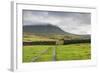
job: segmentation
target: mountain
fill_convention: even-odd
[[[37,35],[51,37],[55,38],[59,38],[62,39],[60,38],[71,39],[90,39],[91,38],[90,35],[80,35],[76,34],[78,35],[70,33],[69,33],[62,30],[62,29],[55,25],[49,24],[38,24],[36,25],[24,25],[23,28],[23,32],[27,33],[31,33]]]
[[[49,24],[41,25],[42,24],[38,25],[40,24],[36,25],[24,25],[23,28],[23,32],[29,33],[40,34],[71,34],[64,31],[57,26]]]

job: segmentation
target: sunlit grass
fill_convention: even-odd
[[[35,57],[39,56],[34,62],[39,62],[48,61],[52,61],[53,60],[52,57],[53,59],[52,51],[53,53],[53,48],[57,47],[56,48],[56,61],[71,60],[81,60],[90,59],[91,58],[91,54],[90,43],[82,43],[80,44],[76,44],[62,45],[56,45],[58,46],[52,45],[41,45],[27,46],[23,46],[23,62],[33,62],[33,60]],[[47,50],[48,48],[48,51],[42,54],[40,53],[43,51]]]

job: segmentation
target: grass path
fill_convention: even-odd
[[[46,50],[41,51],[38,56],[36,56],[32,58],[32,62],[34,62],[42,56],[40,55],[42,55],[49,51],[49,49],[44,49]]]

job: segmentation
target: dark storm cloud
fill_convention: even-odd
[[[23,25],[35,25],[39,23],[41,23],[42,26],[44,22],[45,23],[51,23],[53,25],[57,25],[58,26],[63,30],[67,32],[73,33],[76,34],[90,34],[90,30],[91,18],[91,14],[90,13],[86,13],[72,12],[65,12],[51,11],[38,11],[28,10],[24,10],[23,13]]]

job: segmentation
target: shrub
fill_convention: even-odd
[[[82,43],[90,43],[92,41],[89,39],[74,39],[72,40],[64,40],[64,46],[65,44],[69,44]]]
[[[23,45],[56,45],[56,41],[33,41],[31,42],[23,42]]]

